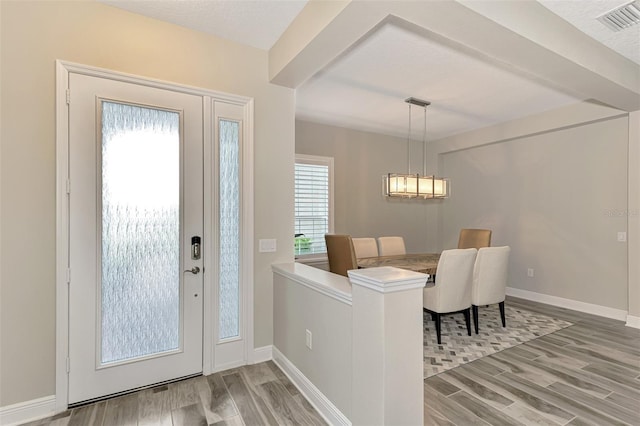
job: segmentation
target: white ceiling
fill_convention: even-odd
[[[502,65],[482,54],[425,31],[416,32],[387,22],[370,33],[367,37],[296,88],[296,110],[297,118],[367,131],[406,137],[408,126],[408,108],[403,99],[412,96],[431,101],[432,105],[428,108],[428,141],[549,110],[586,99],[585,95],[552,85],[530,73]],[[98,0],[107,4],[266,50],[271,48],[304,6],[307,0],[261,0]],[[590,36],[640,65],[640,26],[615,33],[594,18],[629,0],[538,0],[547,8]]]
[[[412,96],[433,102],[427,111],[427,140],[436,140],[446,136],[530,115],[583,100],[580,96],[563,93],[533,80],[498,67],[461,49],[446,45],[392,24],[386,24],[352,51],[298,88],[296,109],[298,118],[404,137],[408,134],[408,105],[402,101]],[[420,139],[423,120],[422,113],[418,107],[412,115],[413,138]]]
[[[624,4],[629,4],[630,0],[590,0],[570,1],[548,0],[537,0],[544,6],[599,42],[637,63],[640,64],[640,24],[618,32],[613,31],[600,22],[596,18]]]
[[[305,5],[308,0],[97,0],[103,3],[146,16],[210,34],[261,49],[269,50]]]

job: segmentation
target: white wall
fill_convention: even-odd
[[[352,417],[352,311],[351,302],[339,301],[280,274],[276,271],[274,275],[274,346],[348,418]],[[320,277],[319,284],[326,285],[330,282],[337,282],[336,287],[341,288],[351,299],[351,287],[348,278],[322,271],[314,274]],[[306,347],[306,329],[312,333],[312,350]]]
[[[629,195],[628,208],[626,212],[628,223],[628,238],[629,250],[628,254],[629,306],[629,315],[635,318],[633,321],[636,327],[640,327],[640,262],[637,261],[640,257],[640,111],[636,111],[629,114],[629,140],[628,161],[629,183]]]
[[[277,238],[279,251],[273,253],[255,253],[255,347],[272,345],[273,330],[271,262],[293,260],[291,240],[293,216],[294,91],[268,83],[267,52],[233,43],[202,33],[136,15],[92,1],[1,2],[0,6],[1,114],[1,200],[0,387],[0,407],[55,394],[55,123],[55,60],[60,59],[168,81],[253,97],[255,101],[255,248],[259,238]]]
[[[334,157],[335,192],[334,197],[335,208],[334,215],[336,233],[346,233],[356,237],[375,237],[389,235],[398,235],[404,237],[407,250],[411,252],[424,252],[427,248],[430,237],[425,226],[427,217],[434,201],[386,199],[382,194],[382,176],[388,173],[405,173],[407,169],[407,141],[404,139],[304,121],[296,120],[296,138],[295,145],[296,153]],[[412,169],[413,173],[422,171],[422,146],[414,143],[412,147]]]

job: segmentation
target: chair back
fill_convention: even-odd
[[[347,270],[358,269],[353,243],[350,235],[329,234],[325,234],[325,239],[329,264],[330,272],[342,275],[347,277]]]
[[[406,254],[406,251],[403,237],[397,236],[389,236],[385,237],[378,237],[378,247],[380,256],[398,255],[402,255]]]
[[[356,258],[377,257],[378,255],[378,249],[377,244],[375,238],[352,238],[352,240],[354,247]]]
[[[469,249],[453,249],[443,251],[439,260],[436,277],[435,287],[428,292],[428,297],[425,296],[424,307],[432,311],[441,313],[456,312],[471,307],[471,291],[473,272],[477,250],[473,248]]]
[[[473,276],[472,295],[472,304],[477,306],[484,305],[488,305],[503,302],[505,298],[510,250],[510,246],[479,248],[475,263]]]
[[[459,236],[458,249],[476,248],[477,249],[484,247],[490,247],[492,231],[487,229],[461,229]]]

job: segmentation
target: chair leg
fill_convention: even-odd
[[[440,313],[435,313],[435,319],[437,338],[437,343],[440,344],[441,344],[441,322]]]
[[[431,317],[432,321],[434,321],[435,323],[436,319],[436,313],[432,312],[431,313]]]
[[[478,306],[476,305],[472,305],[473,317],[475,330],[475,334],[479,334],[479,329],[478,320],[479,322],[478,315]]]
[[[506,327],[505,310],[504,301],[503,301],[499,303],[500,315],[501,315],[502,325],[504,327]]]
[[[463,311],[465,317],[466,327],[467,325],[468,336],[470,336],[472,335],[471,330],[471,317],[470,313],[471,309],[469,308],[468,308]]]

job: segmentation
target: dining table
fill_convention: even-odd
[[[365,268],[389,266],[413,271],[428,274],[433,277],[436,274],[438,262],[440,257],[440,253],[418,253],[416,254],[410,254],[394,255],[358,258],[357,263],[359,268]]]

